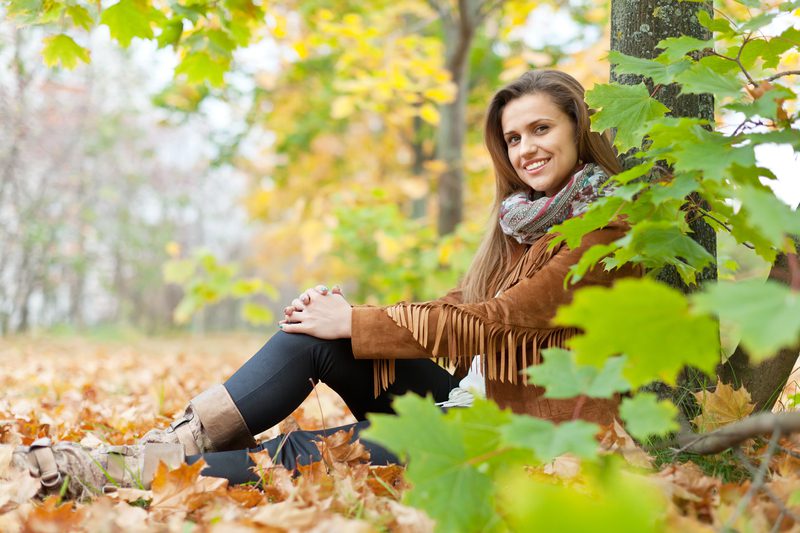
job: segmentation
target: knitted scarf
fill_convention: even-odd
[[[552,227],[587,210],[589,203],[606,194],[608,188],[602,190],[602,185],[608,180],[608,176],[600,166],[595,164],[586,164],[572,176],[568,184],[552,197],[543,196],[532,200],[528,192],[515,193],[502,202],[500,210],[500,225],[503,232],[523,244],[531,244],[540,238]]]

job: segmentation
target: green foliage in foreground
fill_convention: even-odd
[[[711,125],[697,119],[667,117],[668,109],[655,101],[644,85],[629,87],[612,84],[596,86],[586,98],[597,111],[592,118],[594,129],[620,128],[615,141],[621,152],[636,148],[639,164],[612,179],[610,195],[593,204],[585,216],[567,221],[553,230],[568,246],[575,246],[585,234],[623,215],[633,229],[619,241],[591,248],[573,268],[568,283],[575,283],[592,268],[615,268],[630,262],[647,268],[648,278],[619,281],[612,287],[589,287],[578,290],[571,304],[560,309],[555,322],[584,331],[569,342],[569,349],[545,350],[543,364],[526,372],[534,383],[546,387],[546,398],[608,397],[659,380],[674,384],[686,364],[713,374],[720,359],[717,320],[741,334],[742,343],[756,363],[800,341],[800,300],[797,291],[771,281],[710,282],[692,297],[650,279],[667,266],[673,266],[688,285],[695,285],[698,273],[713,263],[713,256],[690,239],[688,217],[702,217],[718,231],[727,231],[753,255],[772,262],[778,255],[796,253],[793,235],[800,234],[800,214],[780,201],[766,184],[775,176],[755,163],[756,147],[777,141],[799,149],[797,94],[777,69],[780,54],[800,48],[800,31],[791,27],[774,38],[756,32],[775,18],[777,10],[732,24],[726,13],[713,20],[702,11],[700,22],[717,33],[714,43],[685,36],[660,42],[662,53],[652,60],[610,54],[619,71],[647,75],[659,84],[680,84],[683,94],[713,93],[724,117],[736,112],[744,115],[731,134],[711,130]],[[534,526],[541,531],[663,531],[666,502],[638,478],[598,452],[593,425],[578,421],[557,424],[504,412],[482,401],[473,408],[440,413],[432,402],[413,397],[396,400],[397,417],[376,415],[364,436],[394,450],[409,461],[408,476],[414,488],[406,494],[407,501],[428,511],[442,531],[523,530]],[[634,393],[622,401],[619,413],[629,433],[641,441],[677,431],[676,407],[648,393]],[[583,457],[581,490],[544,480],[534,473],[556,456],[566,453]],[[714,46],[713,54],[693,54]]]
[[[414,487],[406,493],[406,503],[425,509],[437,522],[437,532],[524,530],[524,525],[537,524],[544,531],[599,531],[658,531],[662,529],[663,498],[652,484],[624,471],[614,458],[598,455],[598,446],[594,436],[599,428],[594,424],[578,420],[557,425],[549,421],[502,411],[492,402],[480,399],[470,409],[451,409],[445,414],[429,399],[407,394],[393,402],[397,415],[370,415],[371,426],[361,436],[395,451],[408,462],[407,477]],[[566,453],[589,460],[584,476],[585,486],[580,493],[568,487],[537,483],[521,474],[525,466],[546,463]],[[544,528],[543,524],[551,524],[554,529]]]

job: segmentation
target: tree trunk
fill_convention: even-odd
[[[481,0],[459,0],[457,9],[448,13],[442,20],[445,34],[445,48],[446,65],[457,88],[456,97],[454,101],[441,107],[440,122],[437,134],[437,158],[446,164],[445,171],[439,176],[438,193],[438,234],[442,235],[451,234],[463,218],[463,147],[466,124],[466,108],[469,85],[469,56],[476,29],[480,21],[479,9],[482,5]]]
[[[756,365],[752,364],[746,351],[739,345],[727,361],[718,367],[717,372],[722,381],[728,383],[736,385],[743,385],[750,393],[757,410],[769,410],[774,406],[787,382],[800,354],[800,344],[779,351],[777,355]],[[784,254],[780,254],[776,260],[769,274],[769,279],[785,284],[790,284],[791,276],[789,265],[789,258]],[[794,261],[798,260],[795,254]]]
[[[658,55],[657,43],[666,38],[687,35],[702,39],[711,39],[711,33],[697,22],[697,13],[701,10],[713,13],[712,2],[682,2],[678,0],[611,0],[611,49],[632,56],[650,59]],[[696,117],[714,121],[714,103],[712,94],[679,96],[680,87],[675,84],[656,87],[651,80],[633,74],[618,74],[611,68],[611,79],[615,82],[634,85],[644,81],[652,95],[671,110],[671,115],[681,117]],[[699,390],[717,381],[692,368],[685,368],[679,379],[679,386],[675,389],[657,381],[644,388],[656,392],[659,396],[671,398],[689,419],[695,414],[696,406],[691,395],[685,394],[686,390]],[[716,236],[714,230],[701,218],[695,218],[688,223],[693,233],[692,238],[716,258]],[[658,275],[661,281],[686,293],[691,292],[692,288],[683,283],[674,267],[668,266]],[[697,277],[698,283],[716,279],[717,272],[715,263],[702,271]],[[637,164],[629,157],[623,156],[623,167],[628,168]]]
[[[611,48],[627,55],[651,59],[658,55],[656,43],[666,38],[687,35],[702,39],[711,39],[711,32],[697,23],[697,14],[701,9],[712,15],[712,2],[684,2],[677,0],[613,0],[611,4]],[[645,83],[658,100],[672,110],[671,115],[679,117],[697,117],[714,122],[714,103],[712,94],[678,96],[679,86],[675,84],[656,88],[650,79],[644,79]],[[689,224],[693,234],[692,238],[700,244],[716,258],[716,238],[714,230],[701,218],[694,218]],[[685,292],[691,289],[684,284],[674,268],[670,266],[658,277],[664,282]],[[624,84],[638,84],[644,80],[641,76],[626,74],[617,74],[612,67],[611,80]],[[698,282],[717,279],[715,263],[698,274]]]
[[[711,38],[711,33],[697,23],[696,14],[702,9],[712,15],[712,2],[682,2],[675,0],[611,0],[611,48],[632,56],[650,58],[657,56],[656,45],[663,38],[687,35],[706,40]],[[744,385],[751,393],[754,402],[759,409],[770,409],[785,384],[794,366],[800,346],[781,351],[777,356],[756,366],[751,365],[748,356],[740,346],[723,366],[717,369],[719,377],[724,381]],[[644,80],[655,97],[671,109],[673,116],[703,118],[713,123],[714,115],[713,97],[707,94],[678,96],[679,88],[676,84],[655,88],[650,80]],[[692,238],[716,257],[716,239],[714,230],[700,218],[694,218],[688,223],[693,232]],[[679,381],[681,389],[697,390],[712,385],[716,381],[693,369],[686,369]],[[688,395],[671,390],[664,384],[654,384],[647,387],[662,395],[671,395],[676,402],[686,409]],[[692,290],[681,281],[674,268],[668,268],[659,276],[660,280],[685,292]],[[617,74],[612,70],[612,80],[625,84],[639,84],[643,77],[627,74]],[[773,267],[770,278],[777,279],[786,272],[786,257],[782,256]],[[698,282],[716,279],[716,265],[705,269],[698,277]]]

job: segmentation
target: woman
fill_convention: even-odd
[[[568,270],[591,245],[616,241],[627,229],[620,221],[588,234],[576,250],[561,244],[551,248],[550,227],[583,212],[591,201],[603,194],[602,184],[621,169],[609,141],[590,130],[589,111],[583,99],[584,90],[573,77],[555,70],[531,71],[495,94],[487,113],[485,139],[496,173],[496,190],[492,224],[461,286],[441,299],[423,303],[402,303],[389,307],[351,306],[339,292],[320,287],[307,291],[286,308],[280,331],[224,384],[213,387],[192,400],[183,415],[164,431],[152,431],[142,439],[150,445],[105,448],[90,454],[75,445],[41,442],[15,452],[16,462],[41,479],[43,491],[57,490],[61,474],[71,473],[69,494],[77,495],[107,484],[97,462],[113,475],[137,472],[146,481],[158,459],[195,461],[202,454],[209,465],[203,473],[241,482],[255,479],[246,449],[257,447],[252,436],[278,423],[298,406],[317,381],[323,381],[339,393],[358,420],[355,433],[365,426],[368,412],[389,412],[392,396],[411,391],[445,401],[458,380],[430,359],[439,358],[467,366],[474,355],[479,354],[488,396],[513,411],[563,421],[579,410],[582,418],[602,422],[611,421],[617,407],[612,401],[588,401],[577,409],[574,401],[544,400],[540,387],[528,386],[519,371],[540,361],[540,349],[562,345],[575,331],[550,324],[558,306],[570,301],[574,288],[591,284],[610,285],[617,277],[636,274],[631,268],[610,272],[596,268],[567,290],[563,283]],[[312,432],[294,432],[286,439],[279,438],[259,445],[291,469],[300,461],[318,458]],[[389,452],[368,443],[374,463],[397,461]]]

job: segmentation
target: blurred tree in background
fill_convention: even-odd
[[[565,63],[587,85],[608,75],[600,56],[608,43],[604,30],[608,8],[606,0],[567,2],[516,0],[328,2],[286,0],[265,6],[248,1],[155,3],[131,0],[105,3],[8,1],[2,3],[11,22],[5,26],[2,111],[8,116],[2,190],[3,238],[19,247],[3,257],[2,331],[22,331],[32,324],[123,322],[150,329],[166,323],[171,312],[180,324],[205,305],[250,296],[244,307],[232,302],[194,326],[231,327],[237,306],[249,322],[268,322],[272,315],[261,306],[267,294],[276,302],[315,282],[342,283],[353,302],[384,302],[435,297],[454,285],[463,273],[484,229],[494,181],[482,141],[482,116],[489,98],[498,86],[532,67]],[[170,53],[176,54],[155,70],[173,73],[159,87],[136,58]],[[214,217],[234,208],[219,198],[237,196],[251,223]],[[532,32],[547,33],[556,21],[569,27],[556,38],[530,38]],[[166,280],[183,285],[184,298],[166,286],[160,271],[166,261]],[[206,148],[191,149],[198,132],[205,134]],[[208,227],[227,227],[224,238],[210,236]],[[49,147],[42,158],[27,144]],[[191,252],[203,246],[218,256],[211,263],[206,252]],[[128,52],[107,45],[109,36]],[[61,127],[49,128],[46,121],[62,121]],[[51,171],[33,170],[47,161]],[[254,274],[268,284],[242,278]],[[226,178],[232,187],[221,194]]]

